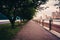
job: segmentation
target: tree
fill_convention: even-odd
[[[45,3],[47,1],[45,0],[0,0],[0,13],[1,13],[7,17],[11,23],[12,24],[12,28],[14,28],[14,24],[17,16],[18,16],[22,19],[29,19],[30,20],[33,16],[35,12],[35,9],[40,5]]]
[[[0,13],[1,13],[7,17],[11,23],[12,27],[13,28],[14,28],[14,24],[16,19],[16,13],[15,15],[16,7],[16,1],[14,0],[0,0]]]
[[[33,18],[33,16],[35,13],[36,8],[40,5],[45,3],[47,0],[19,0],[19,4],[18,2],[20,10],[17,11],[19,11],[18,14],[19,17],[24,20],[25,19],[29,19],[29,20]]]
[[[35,9],[33,8],[25,8],[21,10],[20,18],[23,19],[24,22],[24,19],[28,21],[28,20],[32,19],[34,14],[35,14]]]

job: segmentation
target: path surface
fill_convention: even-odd
[[[41,27],[39,27],[41,26],[33,21],[29,21],[31,22],[28,22],[20,32],[18,32],[16,36],[13,40],[60,40],[60,39],[50,33]]]

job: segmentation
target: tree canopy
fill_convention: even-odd
[[[40,5],[46,3],[47,0],[0,0],[0,13],[1,13],[7,17],[10,21],[12,25],[13,26],[15,22],[17,16],[18,16],[22,19],[31,19],[33,16],[35,12],[35,9]]]

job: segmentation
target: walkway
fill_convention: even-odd
[[[33,21],[29,21],[31,22],[28,22],[20,32],[18,32],[16,36],[13,40],[60,40],[60,39],[50,33],[41,27],[39,27],[41,26]]]

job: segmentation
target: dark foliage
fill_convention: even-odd
[[[1,13],[7,17],[11,23],[12,25],[12,29],[14,26],[14,24],[17,16],[18,16],[22,19],[30,19],[28,20],[32,19],[35,12],[35,9],[40,5],[46,3],[47,0],[0,0],[0,13]]]

